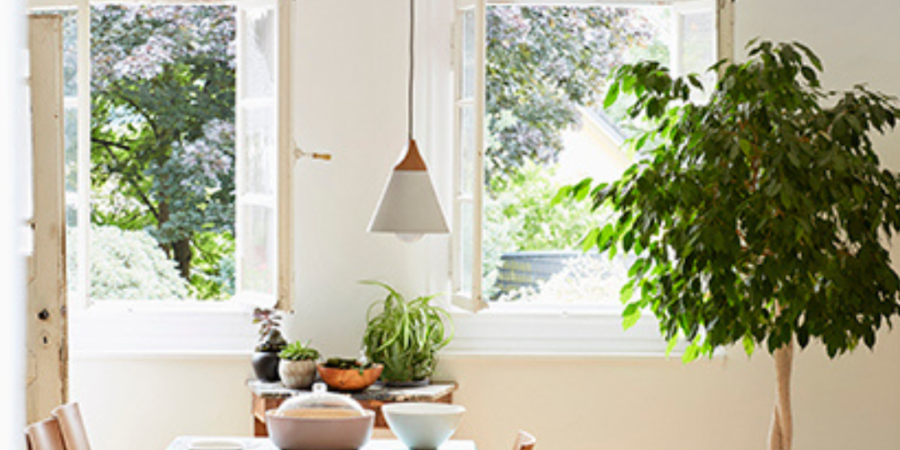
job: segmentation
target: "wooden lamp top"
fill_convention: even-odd
[[[426,171],[427,169],[424,161],[419,151],[415,140],[411,138],[408,143],[407,152],[403,160],[400,161],[394,168],[394,170],[413,171]]]

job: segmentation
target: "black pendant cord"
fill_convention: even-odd
[[[409,140],[413,139],[414,118],[414,51],[415,29],[415,0],[410,0],[410,25],[409,48],[409,58],[408,103],[408,130]]]

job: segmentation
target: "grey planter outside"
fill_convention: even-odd
[[[523,287],[537,287],[539,282],[546,281],[553,275],[563,270],[567,261],[575,258],[584,257],[600,258],[601,254],[591,253],[584,253],[580,251],[523,251],[506,253],[501,256],[501,265],[495,286],[497,290],[497,296],[502,295]]]

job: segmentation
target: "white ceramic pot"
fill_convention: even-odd
[[[315,378],[316,372],[316,362],[313,360],[308,360],[294,361],[282,359],[279,363],[279,374],[283,384],[287,387],[293,389],[308,389],[312,384]]]

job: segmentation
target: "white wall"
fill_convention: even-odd
[[[132,449],[137,450],[163,450],[174,436],[206,434],[250,435],[252,431],[250,412],[250,395],[242,386],[249,373],[249,358],[118,358],[112,359],[84,357],[72,360],[70,376],[72,400],[80,402],[94,450]]]
[[[3,293],[0,305],[0,388],[0,449],[24,449],[23,433],[26,411],[25,394],[26,378],[25,337],[26,331],[25,274],[20,242],[23,225],[23,196],[19,195],[31,181],[22,175],[25,159],[31,157],[28,142],[28,124],[21,113],[26,107],[26,90],[23,52],[26,47],[26,29],[24,13],[25,1],[16,0],[0,2],[0,68],[0,107],[0,212],[0,283]]]
[[[335,160],[327,165],[303,160],[299,165],[298,240],[300,298],[288,331],[291,338],[311,338],[326,353],[356,354],[366,307],[378,295],[372,288],[356,285],[357,279],[385,279],[408,291],[430,290],[426,280],[438,278],[446,268],[440,237],[422,245],[403,245],[391,237],[366,235],[365,228],[390,167],[405,142],[406,1],[396,0],[301,0],[297,2],[297,42],[302,43],[296,63],[295,124],[302,147],[332,150]],[[759,449],[764,445],[774,384],[770,360],[762,353],[749,360],[738,351],[723,358],[690,364],[654,359],[590,358],[446,358],[438,372],[462,384],[456,400],[469,408],[458,437],[475,439],[483,450],[510,447],[516,427],[536,433],[541,449]],[[250,362],[238,359],[193,361],[137,358],[122,360],[74,360],[72,366],[72,396],[83,402],[97,450],[158,450],[176,434],[241,434],[250,432],[249,396],[242,386]],[[876,354],[864,350],[831,363],[817,347],[798,356],[795,374],[796,446],[800,449],[900,449],[900,334],[882,334]],[[737,0],[737,42],[758,36],[774,40],[799,39],[814,48],[826,63],[826,86],[841,89],[862,81],[887,92],[900,93],[900,27],[900,3],[895,0]],[[900,167],[900,136],[879,140],[886,161],[895,169]],[[447,155],[425,154],[433,167]]]

